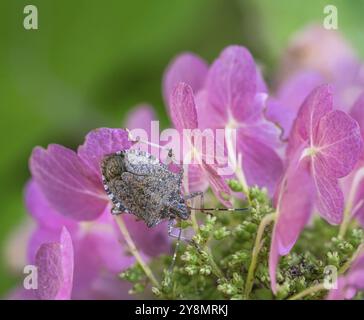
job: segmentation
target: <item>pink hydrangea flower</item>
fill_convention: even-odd
[[[198,123],[197,114],[193,92],[190,86],[182,82],[180,82],[172,93],[170,99],[170,110],[172,122],[174,123],[175,128],[179,131],[181,136],[183,135],[183,129],[198,129]],[[223,204],[228,207],[231,207],[231,203],[226,199],[222,193],[230,194],[229,188],[224,180],[217,172],[217,166],[213,164],[208,164],[203,157],[203,150],[197,150],[202,156],[201,163],[191,165],[193,166],[192,170],[198,171],[205,176],[214,193]]]
[[[274,97],[269,97],[267,103],[267,108],[266,115],[268,119],[281,127],[283,131],[282,138],[284,141],[288,140],[294,121],[297,115],[298,111],[304,100],[311,91],[319,85],[324,83],[324,79],[318,72],[302,71],[295,74],[282,83]]]
[[[43,243],[56,242],[64,227],[66,227],[72,237],[74,256],[74,272],[72,298],[76,299],[99,298],[127,298],[127,286],[119,281],[117,277],[118,273],[131,265],[135,260],[127,254],[126,249],[122,244],[118,231],[109,212],[109,206],[100,217],[92,221],[77,221],[71,218],[65,217],[53,209],[36,183],[32,181],[26,186],[26,205],[29,212],[36,221],[37,226],[28,243],[28,262],[32,264],[37,264],[37,252]],[[119,286],[118,290],[115,289]]]
[[[110,212],[111,204],[103,189],[99,164],[104,155],[118,151],[130,148],[131,143],[128,139],[128,134],[125,130],[102,128],[90,132],[86,137],[85,142],[76,152],[59,145],[51,145],[46,149],[39,147],[35,148],[30,159],[30,169],[33,176],[26,189],[26,207],[38,224],[28,244],[28,259],[30,263],[35,263],[36,252],[42,244],[57,241],[63,227],[67,228],[72,238],[74,250],[74,272],[72,298],[81,299],[95,298],[122,299],[127,298],[128,286],[117,278],[118,273],[131,265],[135,261],[128,253]],[[148,229],[143,221],[136,221],[132,215],[124,215],[123,217],[134,241],[145,258],[171,251],[170,240],[167,233],[167,225],[163,223],[152,229]],[[128,122],[133,123],[137,126],[150,124],[151,109],[137,108],[133,117],[129,117]]]
[[[264,114],[266,96],[266,87],[250,53],[244,48],[236,45],[225,48],[206,73],[206,63],[194,55],[193,63],[189,57],[182,56],[178,58],[176,64],[170,66],[165,76],[164,87],[165,96],[171,95],[170,88],[176,85],[177,80],[189,84],[189,79],[198,79],[197,84],[193,82],[191,87],[194,92],[195,97],[194,101],[199,129],[217,129],[232,128],[237,129],[237,152],[242,155],[242,166],[249,185],[256,185],[266,187],[272,193],[282,171],[282,163],[274,148],[279,146],[279,130],[273,123],[266,120]],[[188,76],[180,70],[189,70]]]
[[[360,254],[356,259],[353,264],[345,275],[338,278],[338,285],[336,289],[331,289],[326,299],[329,300],[341,300],[352,299],[357,293],[359,291],[364,289],[364,254]]]
[[[37,266],[38,274],[38,289],[35,291],[38,297],[43,300],[67,300],[71,298],[72,287],[73,283],[73,249],[72,240],[70,235],[66,228],[63,227],[60,237],[59,242],[47,243],[42,244],[37,251],[35,259],[35,265]]]
[[[361,154],[363,144],[358,123],[343,111],[333,110],[333,95],[330,86],[324,85],[315,89],[306,99],[300,109],[292,130],[287,151],[287,163],[285,172],[277,189],[275,200],[277,216],[273,234],[269,262],[270,277],[273,291],[276,291],[276,279],[275,274],[279,256],[287,254],[295,243],[301,231],[308,221],[315,205],[321,217],[332,224],[338,224],[342,221],[344,200],[342,192],[338,184],[338,179],[344,177],[349,174],[356,164]]]
[[[280,79],[287,79],[293,75],[305,71],[313,71],[319,73],[325,80],[325,82],[332,84],[334,88],[334,97],[340,109],[346,111],[350,108],[362,90],[364,83],[364,64],[360,61],[353,48],[338,31],[325,29],[322,25],[312,24],[304,28],[294,35],[283,55],[279,71],[278,72]]]
[[[345,178],[342,184],[347,204],[351,209],[352,218],[356,218],[363,227],[364,225],[364,161],[364,152],[362,152],[361,157],[355,168],[351,174]],[[361,133],[362,138],[364,138],[364,91],[354,104],[350,111],[350,115],[357,121],[360,127]]]

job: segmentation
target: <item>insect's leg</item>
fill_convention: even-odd
[[[178,240],[182,240],[188,242],[189,244],[191,240],[183,237],[181,236],[182,230],[182,228],[179,228],[179,235],[177,235],[173,234],[173,224],[175,220],[172,217],[168,222],[168,235],[172,238],[177,238]]]
[[[170,265],[168,270],[169,270],[170,273],[173,270],[176,260],[180,243],[181,238],[182,228],[179,228],[179,232],[178,234],[176,243],[172,259],[171,265]],[[177,237],[176,236],[172,234],[174,220],[172,219],[170,219],[168,223],[168,232],[169,236],[173,237]]]
[[[190,200],[195,198],[200,197],[200,199],[201,209],[199,210],[203,211],[204,209],[204,193],[200,191],[196,192],[194,192],[185,196],[184,199],[186,200]]]
[[[113,208],[112,206],[111,213],[114,215],[118,215],[129,211],[119,202],[115,202],[117,203],[113,203]]]

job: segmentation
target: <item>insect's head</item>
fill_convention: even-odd
[[[173,206],[171,208],[171,214],[172,214],[178,217],[183,220],[187,220],[190,217],[191,211],[182,197],[178,202],[175,202]]]
[[[101,164],[102,175],[109,181],[116,177],[119,177],[122,173],[126,171],[126,166],[125,153],[126,152],[122,151],[115,154],[105,156]]]

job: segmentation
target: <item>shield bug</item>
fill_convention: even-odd
[[[186,197],[182,196],[182,190],[183,168],[177,173],[172,172],[166,164],[162,163],[152,155],[143,151],[131,149],[118,152],[114,154],[108,155],[102,160],[101,166],[104,189],[113,203],[112,214],[129,213],[144,221],[149,228],[155,226],[165,219],[173,220],[175,218],[179,218],[185,220],[189,218],[192,210],[186,205],[186,199],[200,195],[200,193],[193,194]],[[170,151],[169,156],[173,156]]]
[[[191,210],[198,210],[203,212],[216,211],[239,211],[246,210],[249,208],[235,209],[212,208],[208,209],[203,207],[203,192],[195,192],[185,196],[182,194],[183,168],[177,173],[172,172],[166,164],[162,163],[152,155],[146,152],[135,149],[129,149],[105,156],[101,163],[102,177],[104,188],[110,199],[113,203],[112,213],[116,215],[123,213],[130,213],[134,215],[139,219],[144,221],[148,227],[153,227],[165,220],[169,219],[168,231],[169,235],[175,237],[172,233],[172,225],[175,218],[186,220],[191,216]],[[187,200],[200,196],[202,208],[192,208],[187,205]],[[169,150],[168,157],[171,161],[173,157],[172,150]]]

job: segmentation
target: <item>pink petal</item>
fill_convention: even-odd
[[[272,196],[274,190],[283,170],[283,165],[282,161],[271,145],[261,142],[258,135],[254,135],[255,129],[257,132],[260,128],[253,129],[238,129],[237,139],[237,152],[242,153],[242,160],[243,170],[249,186],[257,185],[260,187],[266,187]]]
[[[288,149],[288,155],[295,152],[298,147],[302,145],[302,141],[312,141],[312,137],[316,135],[318,125],[321,118],[330,112],[333,108],[333,103],[332,90],[330,86],[326,85],[321,85],[312,91],[305,100],[300,108],[296,119],[293,126],[292,133],[290,137]]]
[[[150,132],[151,126],[151,121],[156,120],[156,115],[153,108],[150,105],[144,104],[134,107],[127,115],[126,120],[125,127],[131,130],[134,129],[143,129],[147,131],[148,132]]]
[[[14,289],[8,294],[7,295],[6,300],[36,300],[36,298],[34,290],[25,289],[23,286],[19,286]]]
[[[344,200],[343,194],[338,184],[337,179],[324,174],[324,170],[322,163],[316,158],[312,166],[313,173],[313,177],[315,184],[317,195],[317,208],[320,215],[327,221],[332,224],[341,224],[343,216]]]
[[[263,74],[261,68],[257,67],[256,80],[256,91],[260,93],[268,93],[268,88],[266,82],[265,82]]]
[[[196,108],[198,119],[199,128],[202,130],[206,129],[221,128],[225,127],[225,122],[223,118],[219,114],[215,112],[211,112],[210,104],[209,106],[208,101],[208,94],[207,90],[202,90],[196,95],[195,100]]]
[[[345,113],[337,110],[329,113],[320,120],[316,136],[314,134],[313,145],[319,150],[317,157],[321,159],[323,172],[329,176],[339,178],[345,176],[351,172],[358,160],[362,152],[363,144],[358,123]]]
[[[188,190],[191,194],[193,192],[202,191],[203,192],[207,190],[209,183],[207,177],[205,173],[201,168],[201,166],[193,164],[192,164],[188,166],[188,183],[189,187]]]
[[[61,300],[70,299],[72,290],[73,276],[73,247],[71,238],[67,230],[65,227],[62,231],[59,243],[47,243],[42,245],[39,249],[36,256],[36,263],[38,270],[38,287],[37,294],[40,299],[45,300],[52,300],[50,299]]]
[[[346,290],[347,290],[346,286],[347,286],[345,277],[339,277],[338,280],[337,288],[336,289],[332,289],[330,290],[328,295],[326,298],[326,300],[345,300],[346,298]]]
[[[193,93],[192,88],[188,85],[184,83],[179,83],[175,88],[171,96],[171,102],[170,109],[172,122],[177,130],[181,131],[184,129],[194,129],[198,127],[197,116]]]
[[[318,73],[305,71],[307,72],[301,72],[291,77],[281,85],[279,90],[275,98],[270,98],[268,102],[268,107],[266,113],[267,118],[272,121],[279,124],[282,128],[284,130],[283,139],[287,139],[291,130],[294,120],[296,117],[300,107],[309,93],[320,84],[324,82],[322,77]]]
[[[72,229],[76,227],[76,223],[73,219],[69,219],[62,215],[52,208],[43,194],[36,182],[32,178],[27,184],[25,190],[25,202],[27,209],[32,216],[32,217],[36,219],[39,225],[45,228],[60,231],[61,227],[65,225],[68,229]]]
[[[148,228],[143,221],[137,221],[135,217],[131,215],[125,215],[123,218],[133,239],[135,242],[137,247],[147,255],[152,257],[157,256],[161,254],[170,254],[172,248],[171,243],[171,239],[168,235],[168,229],[167,222],[160,223],[160,224],[153,228]]]
[[[92,131],[87,134],[84,144],[79,147],[77,152],[79,156],[85,163],[90,169],[97,178],[101,179],[100,163],[103,157],[108,154],[114,153],[121,150],[125,150],[131,148],[132,142],[128,140],[128,134],[126,130],[120,129],[100,128]]]
[[[30,169],[35,182],[36,182],[50,205],[57,211],[67,217],[78,220],[91,220],[100,215],[107,203],[106,198],[97,177],[90,172],[75,152],[59,145],[50,145],[47,150],[37,146],[33,151],[30,161]]]
[[[163,94],[166,105],[168,106],[170,105],[169,100],[172,93],[175,87],[179,82],[183,82],[191,86],[192,90],[196,93],[203,87],[207,73],[208,69],[207,63],[202,59],[196,55],[191,53],[183,53],[175,58],[169,65],[166,70],[163,79]]]
[[[246,48],[237,46],[229,46],[222,52],[217,60],[213,64],[210,69],[208,74],[206,86],[208,93],[208,102],[212,108],[210,112],[215,112],[226,124],[231,115],[238,120],[244,121],[257,113],[253,106],[254,98],[256,93],[257,71],[253,58]]]
[[[36,254],[40,246],[45,243],[56,243],[59,241],[59,237],[61,230],[61,225],[59,230],[44,228],[46,227],[37,227],[34,231],[32,235],[31,235],[27,245],[27,261],[32,264],[35,264],[36,256]]]
[[[276,292],[276,269],[278,262],[280,256],[288,254],[298,238],[300,233],[307,223],[312,213],[313,207],[314,186],[309,171],[309,161],[305,159],[298,163],[298,156],[293,159],[287,171],[278,188],[277,202],[276,206],[277,210],[277,216],[274,228],[271,246],[269,262],[269,268],[272,290]]]
[[[364,137],[364,92],[363,92],[354,104],[350,112],[350,114],[358,123],[360,127],[362,137]]]
[[[229,200],[226,200],[226,194],[227,196],[231,194],[230,189],[224,179],[217,173],[217,169],[216,165],[212,165],[204,163],[203,161],[202,166],[202,167],[205,171],[212,190],[221,203],[228,208],[233,206]]]

